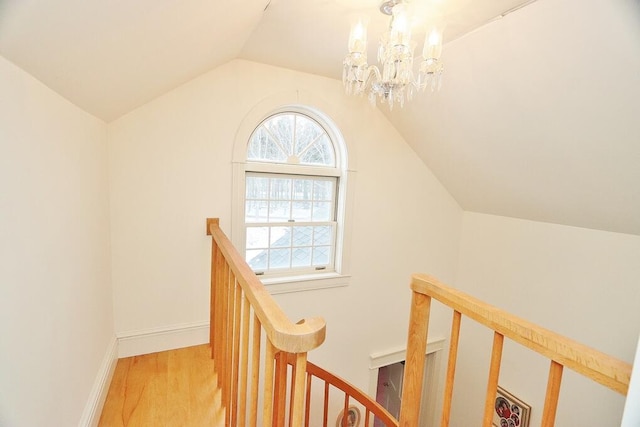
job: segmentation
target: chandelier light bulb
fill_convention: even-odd
[[[362,53],[366,51],[367,41],[367,24],[364,19],[359,19],[352,24],[349,39],[348,47],[349,53]]]
[[[442,34],[437,28],[433,28],[430,32],[427,33],[423,50],[423,57],[425,60],[432,59],[437,60],[440,58],[442,51]]]
[[[410,17],[407,12],[407,9],[404,4],[398,4],[393,9],[393,13],[390,25],[390,40],[392,44],[396,45],[409,46],[411,37]]]

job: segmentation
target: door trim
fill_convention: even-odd
[[[425,409],[421,414],[420,420],[421,426],[430,425],[436,425],[437,419],[436,409],[439,385],[441,379],[439,374],[442,361],[442,353],[446,339],[441,338],[433,340],[427,342],[425,364],[426,376],[435,379],[435,381],[424,381],[423,386],[421,407]],[[369,395],[375,398],[377,390],[378,374],[380,367],[391,365],[406,360],[406,346],[404,347],[398,347],[370,354],[370,364]]]

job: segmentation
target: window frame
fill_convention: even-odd
[[[333,121],[318,111],[304,106],[292,105],[275,109],[262,116],[259,120],[246,121],[236,137],[236,148],[234,152],[233,173],[232,241],[244,257],[246,240],[245,205],[246,177],[247,173],[265,173],[289,175],[301,175],[336,178],[336,225],[333,270],[328,271],[272,273],[258,276],[264,285],[274,294],[335,287],[348,285],[350,279],[348,258],[346,249],[350,240],[345,232],[347,228],[346,224],[350,217],[347,213],[347,204],[352,201],[351,189],[346,183],[354,179],[347,167],[345,142]],[[248,145],[251,137],[256,129],[272,116],[284,113],[302,114],[316,122],[325,130],[334,148],[335,167],[253,161],[247,161]]]
[[[281,249],[288,249],[292,251],[302,246],[296,246],[293,238],[295,234],[294,229],[298,227],[331,227],[330,244],[312,245],[308,246],[311,250],[311,254],[319,247],[331,247],[331,255],[327,264],[313,265],[313,255],[311,255],[311,264],[307,266],[291,266],[287,268],[273,268],[268,264],[264,270],[253,268],[257,275],[263,275],[267,277],[283,277],[295,275],[314,274],[321,272],[335,272],[335,258],[337,226],[338,221],[337,214],[337,192],[339,183],[338,178],[333,176],[300,174],[295,175],[278,173],[262,173],[251,171],[245,171],[245,185],[247,177],[256,177],[282,179],[308,179],[313,182],[322,181],[329,182],[333,185],[332,199],[321,203],[331,203],[329,219],[321,220],[306,220],[290,218],[285,221],[274,221],[269,218],[265,221],[247,221],[246,209],[245,214],[244,228],[246,233],[250,228],[292,228],[291,240],[287,246],[282,246]],[[245,255],[250,250],[277,250],[281,248],[269,245],[267,247],[253,248],[245,248]],[[247,200],[276,201],[281,201],[270,197],[264,199],[248,198],[245,194],[245,210]],[[293,198],[285,200],[293,204],[297,201]],[[294,263],[291,257],[290,262]]]

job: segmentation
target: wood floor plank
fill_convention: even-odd
[[[189,377],[189,360],[185,356],[186,352],[170,351],[168,355],[167,367],[169,372],[174,373],[168,377],[166,402],[172,402],[172,404],[167,406],[166,421],[167,425],[179,425],[179,422],[190,419],[190,400],[189,396],[191,391]]]
[[[221,408],[219,391],[213,362],[210,358],[210,350],[208,345],[204,345],[120,359],[117,365],[100,420],[99,427],[186,426],[224,426],[224,412]]]

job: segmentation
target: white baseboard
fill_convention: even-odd
[[[98,371],[94,384],[92,388],[86,405],[79,423],[79,427],[96,427],[98,424],[117,362],[118,356],[118,342],[115,335],[110,342]]]
[[[209,342],[209,321],[197,322],[143,330],[131,331],[117,334],[118,340],[118,357],[120,358],[152,353],[197,345],[204,344]]]
[[[97,427],[116,366],[118,358],[134,356],[202,344],[209,342],[209,321],[193,323],[176,325],[167,327],[133,331],[117,334],[110,342],[100,367],[79,423],[78,427]]]

